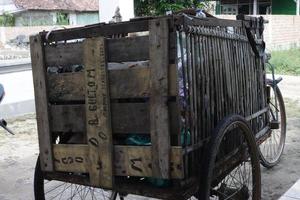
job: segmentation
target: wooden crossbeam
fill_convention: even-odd
[[[128,146],[114,145],[114,163],[113,167],[115,176],[127,176],[148,177],[152,177],[153,170],[151,162],[151,146]],[[89,168],[90,164],[89,157],[89,145],[81,145],[57,144],[53,146],[55,171],[65,172],[89,173]],[[178,146],[172,146],[170,152],[170,172],[171,178],[176,179],[182,179],[184,174],[183,165],[183,152],[182,147]]]

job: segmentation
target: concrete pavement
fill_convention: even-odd
[[[3,101],[0,105],[0,118],[9,118],[28,113],[32,113],[35,112],[34,97],[34,93],[32,75],[32,71],[31,70],[27,71],[16,72],[12,73],[0,74],[0,83],[4,85],[5,91],[5,96]]]

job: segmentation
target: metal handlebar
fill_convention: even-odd
[[[3,119],[1,120],[0,121],[0,126],[8,132],[13,135],[15,135],[14,132],[7,127],[7,122]]]

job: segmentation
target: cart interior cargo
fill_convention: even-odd
[[[233,191],[229,186],[221,188],[220,183],[240,165],[250,163],[248,174],[252,173],[251,179],[257,186],[235,190],[235,200],[241,195],[252,195],[254,200],[260,193],[260,173],[256,146],[270,137],[271,131],[265,73],[263,31],[265,21],[261,18],[239,16],[237,20],[226,20],[208,17],[202,18],[182,14],[158,17],[137,18],[127,22],[108,24],[96,24],[82,27],[42,32],[30,38],[32,64],[35,92],[40,154],[37,166],[40,170],[36,177],[36,195],[46,195],[42,181],[61,181],[91,188],[104,188],[100,191],[111,195],[106,199],[123,198],[128,194],[135,194],[164,199],[187,199],[192,197],[200,199],[201,195],[207,196],[203,189],[219,187],[218,192]]]

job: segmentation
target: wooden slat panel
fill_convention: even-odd
[[[53,132],[86,132],[86,119],[85,106],[83,105],[77,104],[79,105],[54,105],[50,106],[50,110],[49,110],[51,118],[51,127]]]
[[[170,176],[170,140],[169,117],[167,101],[168,91],[168,85],[169,47],[169,42],[168,44],[169,36],[169,25],[167,19],[160,19],[158,20],[151,20],[149,23],[149,42],[150,64],[151,68],[150,71],[151,82],[150,87],[150,128],[152,148],[152,163],[153,175],[154,177],[168,179]]]
[[[44,60],[44,55],[41,38],[38,34],[35,36],[31,36],[30,39],[31,58],[32,64],[33,81],[34,83],[36,111],[37,119],[37,125],[39,137],[40,156],[41,166],[42,171],[53,171],[53,159],[51,141],[51,133],[49,125],[48,103],[47,88],[46,75],[45,77],[46,71]]]
[[[139,67],[137,68],[126,69],[116,70],[109,70],[109,83],[110,96],[112,99],[121,98],[140,98],[149,97],[150,91],[150,67]],[[51,102],[72,101],[84,101],[84,75],[81,71],[76,73],[48,74],[49,94],[49,99]],[[175,65],[169,65],[169,96],[177,96],[177,87],[176,83],[177,79],[176,74],[176,69]]]
[[[115,62],[134,61],[149,60],[149,49],[147,48],[149,44],[149,37],[147,36],[141,36],[139,37],[134,37],[115,39],[108,40],[108,62]]]
[[[80,173],[88,173],[89,171],[90,165],[86,163],[90,163],[89,154],[89,146],[87,145],[66,145],[62,144],[56,145],[54,143],[53,148],[54,160],[55,170],[58,171],[66,171]]]
[[[86,117],[86,124],[87,136],[89,147],[89,158],[90,162],[89,175],[91,185],[100,186],[107,188],[113,188],[112,155],[113,148],[112,145],[112,135],[110,111],[110,99],[108,87],[108,77],[105,50],[105,40],[102,36],[101,38],[89,38],[84,41],[84,54],[85,76],[85,89],[86,93],[85,97]]]
[[[149,103],[147,102],[145,103],[111,103],[111,107],[112,129],[113,133],[126,133],[141,134],[150,133],[150,124],[149,107]],[[86,132],[86,126],[85,121],[86,119],[85,108],[84,104],[79,104],[75,105],[54,105],[50,106],[51,126],[51,130],[55,132]],[[171,123],[176,125],[171,126],[171,134],[179,134],[176,124],[178,124],[178,119],[176,116],[177,113],[175,109],[170,110],[170,115],[175,117],[170,117]],[[176,107],[175,102],[171,102],[170,105],[171,109]]]
[[[115,145],[114,148],[114,156],[115,160],[114,165],[114,176],[131,176],[148,177],[152,177],[151,156],[151,146],[123,146]],[[69,172],[88,173],[90,163],[88,157],[88,145],[75,145],[60,144],[56,145],[53,145],[53,148],[55,160],[55,170],[65,172]],[[183,179],[183,173],[182,148],[178,146],[175,147],[171,147],[170,154],[170,166],[171,178],[178,179]]]
[[[134,21],[118,23],[106,24],[102,24],[104,23],[90,25],[83,27],[72,28],[68,29],[64,29],[51,32],[49,36],[48,41],[46,41],[45,37],[48,32],[41,32],[42,38],[44,42],[59,41],[69,40],[74,39],[85,38],[103,36],[110,36],[116,34],[122,34],[136,32],[147,31],[148,29],[148,20],[144,20],[140,21]]]
[[[133,37],[114,39],[107,39],[107,58],[108,62],[115,62],[136,61],[141,61],[149,59],[149,49],[144,47],[147,47],[149,42],[149,36],[142,36],[140,37]],[[61,44],[49,46],[45,46],[45,58],[47,66],[61,66],[78,65],[83,64],[83,45],[82,41],[77,43],[71,43]]]
[[[112,129],[114,133],[130,133],[141,134],[150,132],[149,123],[149,103],[111,103]],[[85,110],[85,106],[80,104],[76,105],[52,105],[50,110],[52,121],[51,127],[53,132],[86,132],[86,126],[85,122],[86,118]]]

